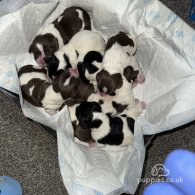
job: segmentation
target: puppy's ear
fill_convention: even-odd
[[[34,44],[32,43],[29,48],[29,53],[32,53],[34,49]]]
[[[131,67],[133,66],[129,66],[125,68],[123,74],[129,83],[131,83],[131,81],[135,81],[135,79],[136,79],[139,72],[138,70],[134,71],[135,70]]]
[[[55,50],[56,52],[59,48],[59,45],[58,40],[56,37],[53,41],[54,52]]]
[[[111,77],[113,80],[115,84],[116,89],[119,89],[122,85],[123,84],[122,77],[120,73],[114,73],[116,74],[112,74]]]

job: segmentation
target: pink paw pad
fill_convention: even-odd
[[[91,143],[89,143],[89,148],[96,148],[97,147],[97,143],[95,142]]]
[[[146,103],[142,101],[141,103],[140,101],[142,108],[142,109],[146,109]]]

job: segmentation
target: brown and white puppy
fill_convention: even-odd
[[[69,41],[73,36],[75,34],[79,31],[84,29],[89,30],[91,30],[91,25],[90,18],[87,12],[83,9],[79,7],[73,7],[75,6],[65,9],[64,11],[55,21],[45,27],[42,28],[34,39],[29,49],[29,53],[33,53],[34,57],[36,61],[39,65],[44,66],[45,63],[43,59],[46,56],[51,55],[55,52],[65,44],[67,44]]]
[[[82,102],[76,109],[76,116],[80,126],[84,129],[91,129],[91,134],[92,138],[96,141],[97,145],[96,146],[108,145],[115,146],[126,146],[130,144],[132,144],[133,139],[134,127],[134,123],[138,116],[139,115],[133,115],[135,114],[129,112],[129,115],[124,115],[113,117],[109,114],[107,114],[103,113],[100,105],[96,102]],[[137,112],[141,114],[138,109],[140,108],[134,108]]]
[[[102,36],[96,32],[94,32],[87,30],[82,30],[75,34],[69,42],[69,43],[65,45],[53,55],[45,57],[44,60],[46,62],[48,70],[48,74],[51,79],[55,78],[55,76],[58,76],[60,72],[66,68],[77,68],[77,64],[80,62],[83,62],[85,55],[91,51],[95,51],[101,53],[99,54],[103,54],[105,47],[105,42]]]
[[[127,79],[122,75],[118,73],[112,75],[112,79],[113,77],[115,80],[114,84],[111,82],[106,83],[108,87],[108,89],[106,92],[103,87],[101,90],[100,85],[102,83],[99,83],[99,90],[103,92],[98,93],[90,95],[87,101],[93,102],[92,101],[98,102],[101,104],[102,110],[105,113],[109,113],[113,116],[123,112],[128,106],[131,106],[135,104],[135,102],[132,90],[133,85],[127,81]],[[108,94],[110,95],[105,95],[104,91],[105,92],[110,93]]]
[[[43,107],[47,113],[52,114],[50,115],[55,114],[64,102],[66,100],[74,96],[78,88],[77,75],[73,72],[72,74],[72,70],[67,70],[62,73],[59,77],[56,77],[52,84],[49,83],[47,79],[46,70],[42,68],[36,66],[30,65],[26,65],[19,70],[18,75],[22,93],[24,99],[33,105],[37,107]]]
[[[110,38],[107,43],[106,48],[106,52],[103,58],[102,65],[102,69],[99,73],[98,72],[96,77],[98,89],[99,89],[100,93],[112,95],[116,90],[120,88],[122,83],[121,80],[121,75],[125,76],[127,80],[131,82],[132,79],[136,80],[137,78],[138,73],[141,72],[136,59],[133,55],[135,53],[136,49],[136,44],[135,40],[130,34],[126,34],[126,33],[121,32],[116,35]],[[132,76],[131,72],[128,67],[132,67],[133,71],[137,71]]]

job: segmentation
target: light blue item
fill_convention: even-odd
[[[186,194],[189,195],[194,195],[195,193],[195,153],[185,150],[176,150],[172,152],[167,156],[167,158],[164,164],[166,168],[170,170],[170,174],[166,177],[169,178],[175,186]]]
[[[22,189],[21,185],[18,181],[11,177],[7,176],[0,176],[0,195],[22,195]]]
[[[155,183],[153,184],[152,184],[148,186],[147,187],[145,190],[143,195],[185,195],[174,186],[168,183]]]
[[[165,161],[164,165],[167,169],[163,171],[169,170],[169,174],[165,176],[167,177],[167,180],[171,183],[158,183],[152,184],[145,188],[144,195],[194,195],[195,189],[195,153],[191,152],[187,150],[177,149],[179,150],[175,150],[168,155]]]

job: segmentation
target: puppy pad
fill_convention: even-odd
[[[54,1],[45,2],[40,0],[25,4],[21,3],[16,10],[2,12],[4,15],[0,19],[0,35],[2,38],[0,42],[0,85],[9,90],[19,93],[23,112],[28,117],[57,130],[59,161],[62,177],[69,194],[77,195],[114,194],[118,195],[123,192],[134,193],[138,185],[138,181],[141,175],[145,154],[145,150],[143,142],[143,134],[153,134],[172,129],[195,119],[195,103],[194,105],[195,94],[195,32],[184,22],[176,15],[157,0],[125,0],[121,1],[115,0],[110,1],[88,0],[63,0],[58,3]],[[51,116],[45,113],[43,109],[39,109],[34,107],[22,99],[21,93],[18,83],[16,72],[14,65],[16,64],[18,68],[28,63],[35,64],[33,57],[28,52],[28,48],[31,42],[41,27],[52,21],[67,7],[72,5],[81,6],[89,12],[94,21],[94,29],[101,32],[106,38],[120,31],[126,31],[131,33],[137,37],[137,43],[138,47],[136,56],[145,76],[145,82],[135,87],[134,92],[135,98],[142,100],[146,102],[146,109],[140,118],[135,122],[135,133],[133,145],[124,148],[108,147],[97,149],[91,149],[74,141],[73,132],[67,107],[65,107],[55,115]],[[5,4],[5,0],[0,2]]]

